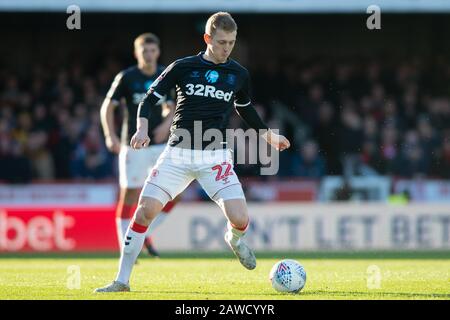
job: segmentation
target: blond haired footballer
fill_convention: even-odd
[[[168,143],[149,176],[141,193],[138,207],[126,233],[121,254],[119,270],[115,280],[105,287],[96,289],[95,292],[109,292],[130,291],[129,280],[134,263],[143,244],[147,228],[168,201],[172,200],[188,186],[193,180],[197,180],[210,197],[219,205],[228,220],[225,241],[245,268],[251,270],[256,267],[255,255],[242,238],[249,226],[249,217],[244,193],[233,168],[231,151],[223,140],[212,152],[208,147],[210,142],[201,141],[200,145],[185,138],[186,131],[195,138],[195,124],[201,122],[203,132],[209,129],[215,129],[225,133],[230,111],[235,109],[251,128],[256,129],[269,144],[281,151],[290,147],[289,141],[283,136],[275,134],[264,124],[251,104],[249,89],[249,72],[234,60],[229,57],[235,44],[237,33],[237,26],[230,14],[223,12],[214,13],[208,20],[205,29],[204,40],[206,44],[206,50],[194,56],[185,57],[174,62],[166,69],[152,86],[139,106],[137,130],[131,140],[131,146],[136,149],[144,148],[151,142],[148,133],[148,112],[171,88],[176,87],[177,95],[177,102]]]

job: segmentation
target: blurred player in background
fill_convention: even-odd
[[[154,83],[139,106],[137,131],[131,139],[131,146],[136,149],[144,148],[152,141],[148,134],[148,114],[157,102],[176,85],[177,91],[177,104],[168,144],[146,181],[132,222],[126,233],[121,255],[119,271],[115,280],[105,287],[96,289],[95,292],[107,292],[130,291],[129,280],[133,266],[144,241],[146,230],[167,202],[176,197],[195,179],[219,206],[228,220],[225,241],[245,268],[251,270],[256,267],[255,255],[242,238],[248,229],[249,219],[245,197],[240,183],[234,171],[231,151],[227,146],[225,133],[231,111],[235,109],[248,125],[257,131],[267,142],[278,150],[289,148],[290,143],[284,136],[275,134],[263,122],[252,105],[250,95],[250,77],[247,69],[229,57],[235,44],[237,33],[237,25],[229,13],[219,12],[209,18],[205,28],[204,40],[206,44],[206,51],[193,56],[180,59],[171,64]],[[222,137],[215,140],[214,150],[210,149],[212,142],[203,140],[197,145],[195,125],[196,121],[202,123],[201,137],[206,130],[214,129],[222,133]],[[181,133],[189,133],[190,139]]]
[[[148,123],[148,134],[152,140],[151,144],[142,150],[135,150],[130,147],[130,138],[136,130],[138,105],[151,85],[158,77],[165,68],[157,63],[160,53],[160,42],[157,36],[151,33],[145,33],[138,36],[134,42],[134,54],[138,64],[122,71],[116,77],[101,107],[101,121],[107,146],[110,151],[119,155],[119,176],[120,192],[116,212],[116,224],[119,246],[123,244],[123,238],[137,205],[140,191],[144,184],[146,175],[148,174],[163,150],[168,137],[174,109],[174,102],[164,96],[153,106],[149,114]],[[169,202],[163,209],[147,232],[145,244],[149,254],[153,256],[159,256],[152,243],[151,234],[156,226],[162,222],[173,207],[174,202]],[[121,134],[121,139],[117,136],[114,124],[114,108],[121,104],[125,107]]]

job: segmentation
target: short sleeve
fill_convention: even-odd
[[[107,94],[107,98],[117,102],[120,102],[121,98],[124,97],[124,72],[119,72],[121,73],[117,74]]]
[[[243,107],[247,106],[251,104],[251,94],[250,92],[251,88],[250,81],[250,77],[248,71],[246,71],[243,76],[243,79],[241,87],[235,96],[235,107]]]
[[[149,88],[148,95],[152,94],[160,99],[169,94],[171,89],[175,86],[177,81],[177,77],[179,73],[179,65],[178,61],[175,61],[166,68],[161,74],[153,83]]]

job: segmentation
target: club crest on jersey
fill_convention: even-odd
[[[156,177],[159,175],[159,171],[157,169],[153,169],[151,172],[151,177],[155,178]]]
[[[210,83],[216,83],[219,77],[219,73],[217,71],[213,70],[208,70],[205,74],[205,76],[206,80]]]

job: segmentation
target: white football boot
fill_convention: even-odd
[[[227,243],[241,263],[246,269],[251,270],[255,269],[256,267],[256,258],[252,250],[246,245],[242,239],[240,239],[238,244],[234,246],[231,242],[232,236],[231,231],[227,231],[224,238],[226,243]]]
[[[129,292],[130,290],[130,286],[126,284],[117,281],[113,281],[112,283],[108,285],[94,290],[94,293],[113,292]]]

